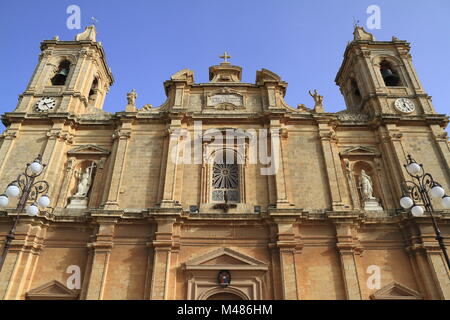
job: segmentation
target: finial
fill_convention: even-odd
[[[228,60],[228,59],[232,57],[225,51],[223,55],[220,56],[220,58],[224,59],[223,63],[229,63]]]
[[[353,19],[353,25],[354,29],[357,27],[359,27],[359,20],[358,20],[354,18]]]
[[[59,41],[59,36],[57,35],[56,34],[53,38],[53,40]]]

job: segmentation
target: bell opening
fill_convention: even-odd
[[[68,73],[69,75],[70,66],[70,62],[66,60],[66,61],[61,62],[58,68],[58,70],[54,77],[53,77],[51,81],[53,85],[64,85],[66,81],[67,77]]]
[[[400,80],[399,76],[392,71],[392,68],[389,62],[385,61],[383,61],[380,65],[380,71],[386,86],[398,86],[400,81]]]

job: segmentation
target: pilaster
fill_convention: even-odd
[[[278,211],[279,212],[271,212],[270,215],[274,224],[273,227],[274,236],[275,241],[269,247],[275,247],[278,249],[281,286],[282,288],[282,295],[281,299],[288,300],[299,300],[299,291],[297,275],[297,269],[295,256],[301,247],[300,243],[297,243],[295,236],[295,225],[297,221],[296,217],[291,215],[291,214]]]
[[[357,219],[358,215],[349,215],[341,216],[337,214],[332,216],[329,216],[335,225],[337,242],[336,244],[338,252],[340,256],[341,267],[345,288],[346,295],[348,300],[361,300],[362,298],[360,285],[358,275],[358,270],[355,256],[358,249],[356,234],[357,224]]]
[[[155,234],[155,239],[152,243],[154,256],[153,261],[152,273],[150,289],[150,299],[153,300],[174,299],[176,274],[176,266],[179,249],[179,236],[177,236],[176,228],[175,224],[179,215],[175,214],[163,214],[155,216],[155,221],[157,224],[157,230]]]
[[[119,218],[107,217],[97,217],[96,220],[97,228],[94,240],[87,245],[89,252],[89,257],[84,280],[87,283],[82,285],[85,291],[81,293],[82,298],[89,300],[102,300],[104,295],[104,291],[106,279],[108,272],[110,255],[113,247],[113,241],[115,229],[118,219]]]
[[[0,298],[4,300],[12,300],[23,299],[26,291],[29,287],[33,276],[34,270],[39,258],[39,256],[43,248],[43,240],[45,236],[47,228],[47,224],[42,224],[39,218],[31,218],[25,216],[20,218],[15,234],[15,238],[12,242],[5,260],[0,276]],[[10,215],[15,218],[15,212]],[[2,239],[5,239],[5,235],[2,235]]]
[[[123,174],[125,167],[125,163],[127,151],[129,140],[131,136],[131,122],[122,123],[122,127],[113,134],[113,138],[115,141],[115,151],[113,154],[114,160],[111,164],[111,168],[110,175],[111,173],[110,187],[108,193],[107,200],[104,206],[104,210],[116,210],[120,209],[118,202],[120,188]]]

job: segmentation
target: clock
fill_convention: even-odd
[[[56,103],[56,102],[53,98],[47,97],[45,97],[40,100],[37,103],[35,107],[35,110],[38,112],[46,112],[53,109],[55,107]]]
[[[403,113],[410,113],[414,111],[415,109],[415,107],[414,102],[406,98],[400,98],[395,100],[394,105],[397,110]]]

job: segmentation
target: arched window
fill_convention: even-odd
[[[351,79],[351,92],[353,101],[355,106],[359,106],[360,105],[362,100],[360,91],[356,81],[353,79]]]
[[[70,62],[67,60],[63,60],[59,65],[56,73],[52,79],[51,78],[52,85],[65,85],[70,69]]]
[[[93,81],[90,89],[88,99],[90,104],[95,104],[96,99],[97,97],[98,83],[98,79],[96,76]]]
[[[239,179],[240,181],[239,172],[239,166],[235,152],[229,150],[225,151],[218,151],[215,156],[212,168],[212,202],[232,202],[236,203],[240,202]]]
[[[400,78],[397,73],[392,66],[390,62],[383,60],[380,64],[380,71],[386,86],[399,86],[400,84]]]

